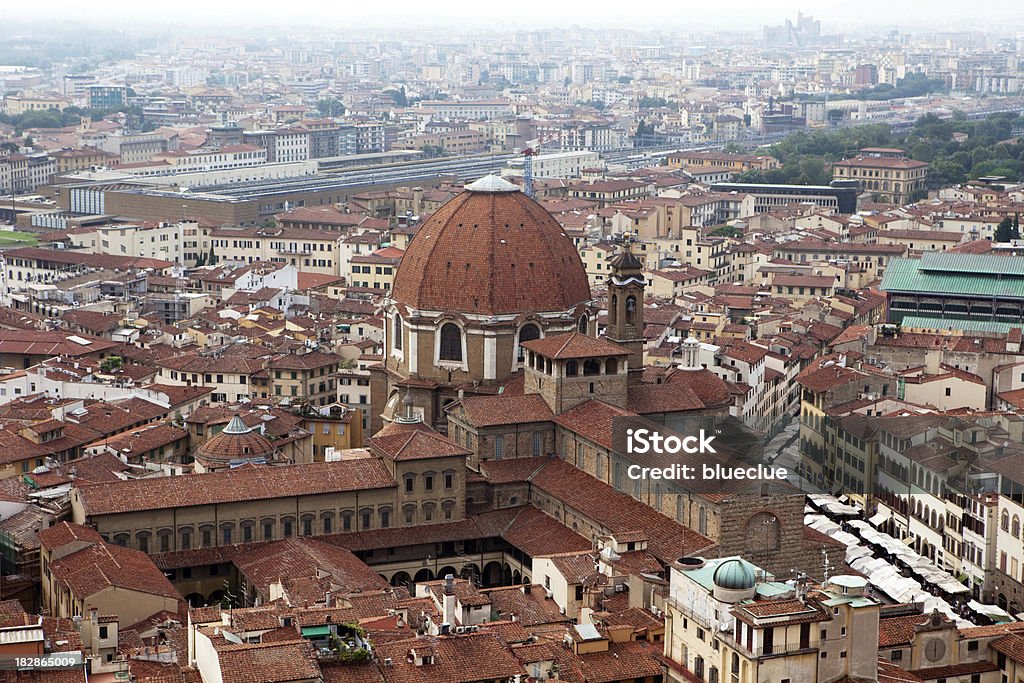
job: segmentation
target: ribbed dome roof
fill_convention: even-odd
[[[253,460],[271,457],[275,450],[273,444],[256,429],[249,429],[236,414],[222,432],[209,439],[197,449],[196,456],[201,459],[222,461]]]
[[[556,221],[544,208],[500,178],[486,178],[473,184],[442,207],[423,224],[410,243],[394,279],[393,296],[396,301],[418,309],[488,315],[565,311],[592,299],[584,267],[573,244]]]
[[[738,558],[732,558],[721,563],[716,569],[713,575],[714,584],[721,588],[732,590],[746,590],[754,587],[756,583],[756,577],[751,565]]]

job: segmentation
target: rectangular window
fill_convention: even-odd
[[[433,475],[424,475],[424,491],[433,491]]]
[[[273,522],[265,522],[263,526],[263,536],[264,540],[273,540]]]

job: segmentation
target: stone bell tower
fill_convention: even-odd
[[[628,360],[630,383],[639,382],[642,376],[645,340],[644,335],[644,293],[646,282],[643,272],[643,265],[632,251],[630,240],[627,235],[620,251],[610,262],[611,274],[607,281],[608,289],[608,320],[605,334],[606,338],[619,344],[628,349],[630,353]]]

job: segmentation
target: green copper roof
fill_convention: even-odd
[[[741,590],[752,588],[756,583],[756,575],[753,565],[739,558],[733,558],[721,563],[715,571],[712,579],[716,585],[724,589]]]
[[[926,269],[921,267],[923,259],[893,258],[886,268],[880,288],[884,291],[898,293],[943,294],[982,297],[1024,298],[1024,273],[1016,274],[1015,257],[990,257],[1005,262],[1006,270],[999,273],[990,273],[991,264],[979,264],[982,274],[978,274],[970,268],[968,263],[961,263],[961,268],[955,269],[952,264],[960,263],[960,259],[948,261],[951,270],[941,270],[930,267]],[[946,255],[963,257],[978,255]]]
[[[975,254],[939,252],[929,251],[921,256],[919,269],[929,271],[943,271],[951,273],[959,273],[979,275],[997,275],[1024,276],[1024,257],[1006,256],[995,254]]]
[[[715,576],[718,570],[722,565],[736,561],[743,565],[755,576],[761,573],[761,569],[738,556],[725,558],[707,559],[702,567],[695,569],[686,569],[685,574],[688,578],[698,583],[705,589],[709,591],[713,590],[715,586]]]
[[[1013,327],[1024,328],[1024,323],[1013,323],[978,320],[969,320],[909,315],[903,317],[899,323],[904,330],[917,329],[946,331],[944,330],[983,332],[998,334],[1005,334]]]

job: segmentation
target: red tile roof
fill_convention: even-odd
[[[95,529],[81,525],[69,523],[65,521],[40,531],[38,535],[41,546],[46,549],[53,550],[73,542],[79,541],[90,544],[103,542],[102,537]]]
[[[317,539],[304,538],[252,544],[233,558],[232,562],[251,585],[264,592],[272,582],[282,581],[292,604],[311,604],[322,599],[325,591],[330,590],[341,596],[356,592],[387,589],[389,583],[346,549]],[[315,594],[305,596],[307,600],[300,600],[301,596],[293,587],[298,581],[312,579],[316,582],[324,581],[323,588]]]
[[[100,541],[69,555],[51,561],[50,569],[57,581],[67,586],[77,599],[85,599],[107,588],[114,587],[178,600],[182,598],[164,574],[145,553]]]
[[[308,640],[297,639],[292,641],[276,642],[265,644],[222,645],[217,647],[221,673],[223,683],[287,683],[295,681],[320,680],[320,670],[313,645]]]
[[[473,425],[477,427],[530,423],[552,421],[553,414],[547,404],[539,394],[514,395],[502,394],[495,396],[466,397],[448,409],[449,413],[461,405],[465,412],[466,419]]]
[[[520,192],[486,192],[464,191],[441,207],[421,227],[411,241],[395,276],[392,292],[397,301],[416,309],[495,315],[528,311],[568,311],[591,299],[589,281],[575,246],[563,233],[562,228],[544,208]]]
[[[472,452],[454,443],[447,438],[431,430],[416,429],[416,430],[373,436],[370,442],[372,447],[386,457],[395,461],[401,461],[448,457],[455,456],[464,457],[472,454]]]
[[[891,617],[884,617],[879,620],[879,648],[891,647],[910,644],[916,632],[915,626],[927,624],[930,619],[930,615],[916,614]],[[943,617],[944,622],[948,620]]]
[[[673,562],[684,556],[698,554],[705,551],[713,545],[712,541],[629,496],[594,478],[570,464],[557,458],[550,458],[545,466],[531,478],[531,485],[541,490],[599,524],[611,533],[643,530],[649,537],[648,550],[663,562]]]
[[[254,466],[214,473],[124,481],[100,485],[82,485],[75,489],[87,516],[125,513],[137,511],[289,497],[347,491],[376,489],[395,487],[396,483],[382,462],[374,458],[343,461],[268,467]]]
[[[704,403],[690,387],[681,383],[673,384],[639,384],[628,387],[628,398],[627,403],[629,410],[641,415],[701,410],[706,407]]]
[[[378,659],[391,658],[392,666],[380,667],[386,683],[469,683],[481,681],[503,680],[526,675],[526,671],[497,637],[488,632],[442,637],[425,637],[381,644],[376,647]],[[414,661],[410,661],[413,652],[432,654],[433,663],[417,666]]]
[[[575,332],[553,335],[538,339],[523,342],[522,346],[547,358],[556,359],[578,359],[614,356],[625,356],[630,353],[625,347],[610,341],[595,338]]]
[[[20,355],[63,356],[76,357],[110,350],[117,346],[114,343],[87,335],[78,335],[62,332],[49,332],[30,330],[14,330],[0,329],[0,353],[5,354]],[[82,342],[73,340],[81,338]]]
[[[612,434],[613,419],[617,417],[637,417],[634,412],[613,406],[598,400],[590,400],[558,415],[554,418],[556,423],[593,442],[598,445],[608,449],[614,449]]]

